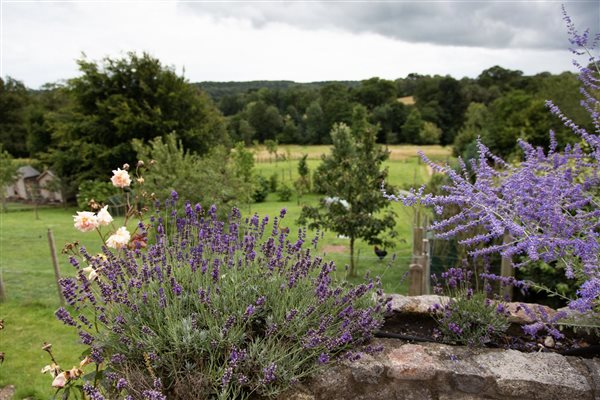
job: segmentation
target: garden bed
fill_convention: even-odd
[[[567,355],[576,355],[589,358],[600,357],[600,337],[592,332],[581,330],[564,329],[560,332],[566,337],[560,340],[555,340],[551,337],[543,335],[537,338],[533,338],[525,334],[522,329],[523,325],[535,322],[527,313],[523,312],[522,303],[507,303],[506,308],[510,314],[509,316],[510,326],[505,334],[493,341],[486,343],[486,347],[518,350],[528,352],[552,352]],[[440,335],[436,331],[437,323],[428,310],[435,304],[446,300],[439,296],[412,296],[392,295],[392,311],[387,317],[384,325],[377,334],[378,337],[400,339],[418,342],[441,342]],[[545,315],[555,315],[556,311],[548,307],[539,305],[529,305],[532,312],[539,313],[541,309]]]

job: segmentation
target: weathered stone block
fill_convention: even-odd
[[[395,393],[395,400],[432,400],[435,398],[432,393],[430,389],[426,388],[410,389],[405,389],[398,387]],[[382,400],[386,398],[381,398],[377,400]]]
[[[518,398],[553,400],[561,400],[569,398],[588,399],[592,398],[591,388],[584,376],[571,366],[565,357],[554,353],[535,353],[527,354],[512,350],[504,350],[477,355],[472,359],[482,367],[489,370],[495,377],[498,394]]]
[[[431,295],[411,296],[407,296],[395,294],[391,294],[391,305],[392,313],[422,314],[428,314],[430,309],[433,305],[447,302],[449,298],[445,296]]]
[[[352,362],[346,362],[344,363],[349,369],[355,381],[359,383],[373,384],[377,384],[384,374],[385,370],[383,363],[377,360],[372,355],[365,354],[358,361]]]
[[[434,379],[437,373],[448,372],[442,363],[427,353],[425,346],[410,344],[406,344],[390,351],[387,355],[387,360],[388,368],[387,375],[389,378],[401,380],[430,380]]]
[[[585,364],[589,371],[589,375],[591,379],[592,383],[591,383],[594,393],[596,400],[600,400],[600,358],[595,358],[593,359],[587,359],[583,360],[584,364]]]

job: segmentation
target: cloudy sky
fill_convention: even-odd
[[[329,80],[360,80],[375,76],[391,80],[413,73],[476,77],[483,69],[498,65],[532,74],[544,71],[557,72],[572,70],[566,32],[561,12],[562,2],[578,27],[600,28],[600,1],[467,1],[242,1],[45,1],[1,0],[1,76],[12,76],[32,88],[79,75],[75,61],[84,53],[91,60],[121,56],[129,51],[148,52],[187,77],[191,81],[292,80],[302,82]]]

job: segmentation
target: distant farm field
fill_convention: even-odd
[[[54,393],[50,386],[51,378],[40,373],[40,369],[50,361],[41,349],[43,341],[52,343],[59,360],[67,369],[76,364],[83,349],[74,330],[64,326],[53,315],[59,304],[47,236],[48,228],[53,230],[58,251],[65,243],[80,240],[92,253],[100,249],[100,239],[93,233],[81,234],[73,228],[72,216],[77,210],[73,208],[48,208],[39,210],[39,219],[35,219],[34,210],[12,205],[9,212],[0,214],[0,268],[6,291],[7,301],[0,305],[0,318],[5,320],[5,329],[0,332],[0,350],[6,354],[4,363],[0,365],[0,387],[10,384],[17,386],[16,398],[49,399]],[[407,281],[403,278],[408,268],[411,251],[412,210],[394,202],[391,206],[397,215],[397,234],[396,245],[384,260],[379,260],[367,243],[358,240],[357,251],[359,276],[368,273],[381,276],[385,292],[407,292]],[[390,146],[390,150],[399,156],[385,163],[389,170],[389,182],[395,185],[420,185],[428,180],[430,171],[416,156],[417,146]],[[265,202],[256,203],[242,209],[242,213],[275,216],[285,206],[287,214],[281,225],[289,228],[293,239],[300,227],[296,221],[304,204],[317,204],[319,196],[311,194],[298,199],[295,194],[286,202],[278,201],[277,193],[270,193]],[[348,240],[331,232],[323,232],[316,254],[336,263],[340,280],[344,278],[344,267],[349,261]],[[289,185],[297,178],[297,159],[276,161],[262,160],[258,148],[257,154],[256,173],[268,177],[276,173],[279,181]],[[328,151],[329,146],[289,146],[291,154],[309,154],[309,166],[312,173],[318,165],[321,154]],[[443,160],[450,156],[450,151],[436,145],[422,148],[432,158]],[[65,256],[59,254],[61,272],[64,276],[73,274],[73,269]],[[287,153],[287,147],[280,146],[278,153]],[[318,233],[309,231],[309,239]]]
[[[437,160],[446,160],[452,153],[450,147],[445,147],[437,145],[426,145],[422,146],[416,145],[385,145],[390,152],[390,160],[394,161],[403,160],[416,157],[419,151],[423,151],[431,158]],[[320,160],[321,155],[328,153],[331,147],[330,145],[279,145],[277,151],[280,156],[284,156],[293,160],[299,160],[304,154],[308,154],[308,159]],[[274,156],[270,154],[264,146],[258,146],[254,148],[256,160],[259,162],[274,160]]]

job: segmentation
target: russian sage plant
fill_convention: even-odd
[[[199,398],[242,399],[254,395],[273,397],[297,381],[314,373],[338,357],[357,358],[355,347],[367,352],[377,350],[367,345],[373,331],[382,324],[385,304],[374,300],[373,292],[380,291],[379,282],[372,280],[354,287],[337,284],[332,275],[335,265],[312,255],[310,248],[305,247],[306,231],[301,229],[293,241],[289,236],[289,229],[279,227],[286,209],[271,221],[256,215],[243,219],[238,209],[233,209],[226,223],[219,220],[214,206],[207,210],[188,202],[180,207],[177,193],[165,203],[157,203],[147,225],[140,223],[137,232],[149,238],[147,247],[125,246],[113,252],[105,247],[101,255],[93,256],[80,247],[80,258],[71,257],[71,263],[77,270],[77,277],[62,279],[63,293],[72,310],[60,309],[56,316],[64,322],[77,328],[82,342],[90,347],[90,357],[103,371],[105,387],[87,386],[89,393],[100,390],[110,398],[142,398],[195,399]]]
[[[440,166],[421,156],[435,171],[446,174],[451,180],[442,195],[426,195],[423,187],[407,196],[386,195],[390,200],[402,200],[407,205],[419,203],[432,207],[439,216],[445,207],[454,206],[461,210],[454,215],[436,222],[431,227],[439,238],[451,238],[460,233],[468,234],[460,243],[472,248],[471,255],[475,257],[498,253],[513,260],[553,262],[558,261],[564,264],[567,278],[577,281],[577,297],[569,302],[570,308],[583,312],[600,312],[600,174],[600,102],[597,98],[600,88],[600,71],[594,51],[600,40],[600,33],[592,37],[587,30],[582,34],[578,33],[571,20],[563,9],[574,54],[587,56],[585,66],[573,61],[579,70],[583,97],[581,104],[590,114],[595,131],[589,132],[562,114],[559,108],[550,101],[546,102],[549,110],[580,138],[580,142],[560,151],[551,131],[551,145],[547,152],[520,140],[519,144],[525,156],[521,163],[511,165],[493,154],[481,141],[477,142],[478,158],[470,160],[471,169],[461,159],[459,172],[447,166]],[[498,244],[506,232],[514,239],[506,244]]]

